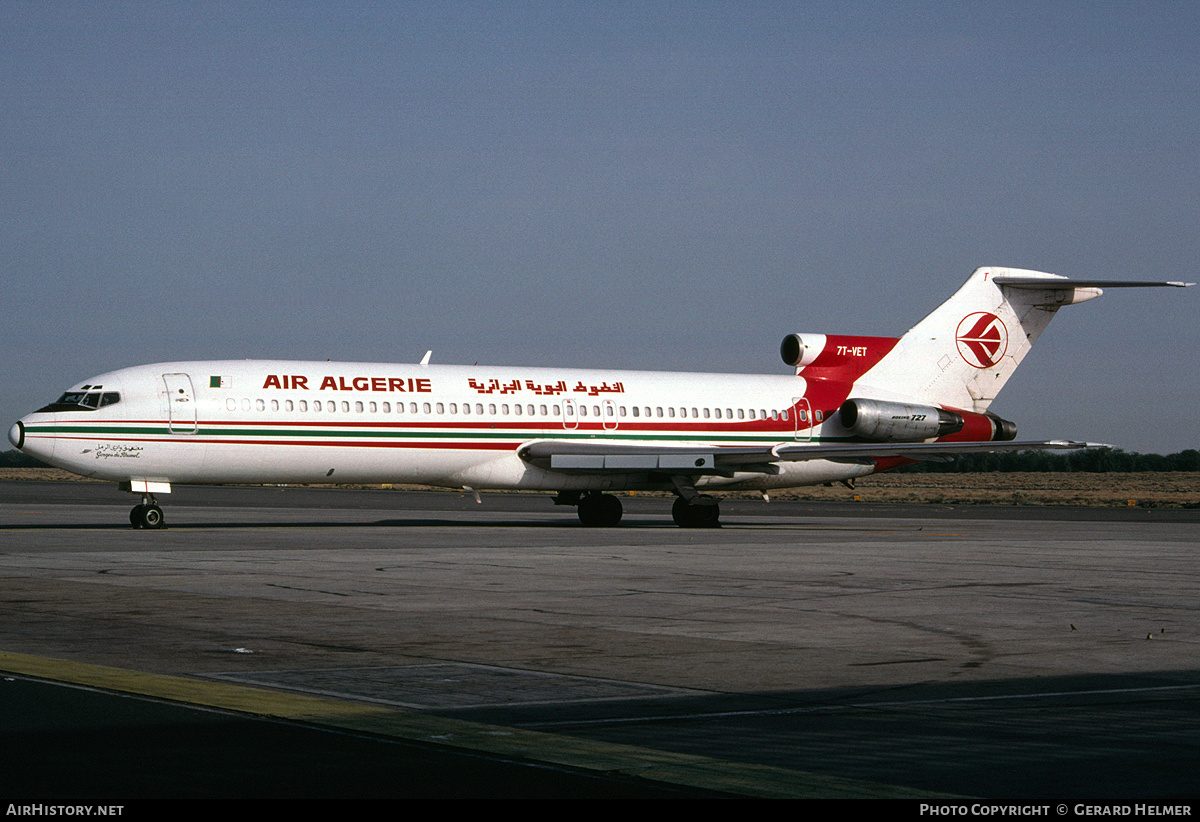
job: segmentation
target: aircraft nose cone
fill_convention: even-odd
[[[12,425],[8,434],[8,438],[15,448],[22,449],[24,442],[24,426],[22,422],[18,421]]]

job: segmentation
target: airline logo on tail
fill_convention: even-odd
[[[975,368],[984,369],[996,365],[1003,357],[1007,349],[1008,341],[1008,333],[1004,324],[997,315],[987,312],[976,312],[967,316],[959,323],[956,333],[956,342],[960,354],[967,363]]]

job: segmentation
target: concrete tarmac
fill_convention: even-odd
[[[18,675],[12,682],[66,682],[247,717],[252,715],[506,767],[515,762],[582,780],[579,787],[514,787],[509,795],[619,795],[631,785],[685,795],[896,797],[964,796],[998,800],[1191,802],[1200,796],[1200,582],[1198,509],[1048,509],[726,501],[719,531],[678,530],[665,499],[627,498],[621,527],[589,530],[545,496],[485,494],[481,505],[467,494],[294,488],[181,488],[163,498],[167,529],[135,532],[126,519],[134,498],[104,484],[0,482],[0,669]],[[347,796],[344,779],[316,773],[291,783],[303,796]],[[434,796],[488,795],[480,778],[419,781]],[[5,746],[38,769],[35,729],[3,736]],[[77,796],[69,768],[39,784]],[[172,795],[169,783],[139,794],[135,778],[121,795]],[[281,780],[298,766],[279,763],[272,772]],[[256,796],[253,782],[232,795]]]

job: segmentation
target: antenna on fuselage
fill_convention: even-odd
[[[432,350],[427,350],[424,356],[421,360],[419,364],[423,366],[427,366],[430,362]]]

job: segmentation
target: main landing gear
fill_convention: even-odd
[[[621,521],[623,510],[620,500],[615,496],[598,492],[562,491],[553,499],[556,505],[577,505],[579,519],[585,527],[614,527]],[[711,496],[698,494],[693,487],[683,485],[672,507],[672,517],[678,526],[686,528],[719,528],[719,504],[717,499]]]
[[[594,491],[585,492],[577,491],[560,491],[554,499],[554,505],[575,505],[582,525],[589,527],[612,527],[619,523],[623,514],[623,508],[619,499],[615,496]]]
[[[609,527],[616,526],[621,520],[623,513],[623,507],[620,501],[616,496],[594,492],[588,492],[581,497],[578,503],[578,515],[582,525],[590,527]]]
[[[677,497],[672,507],[672,517],[677,525],[684,528],[719,528],[719,504],[716,498],[706,495],[698,494],[689,499],[682,496]]]

